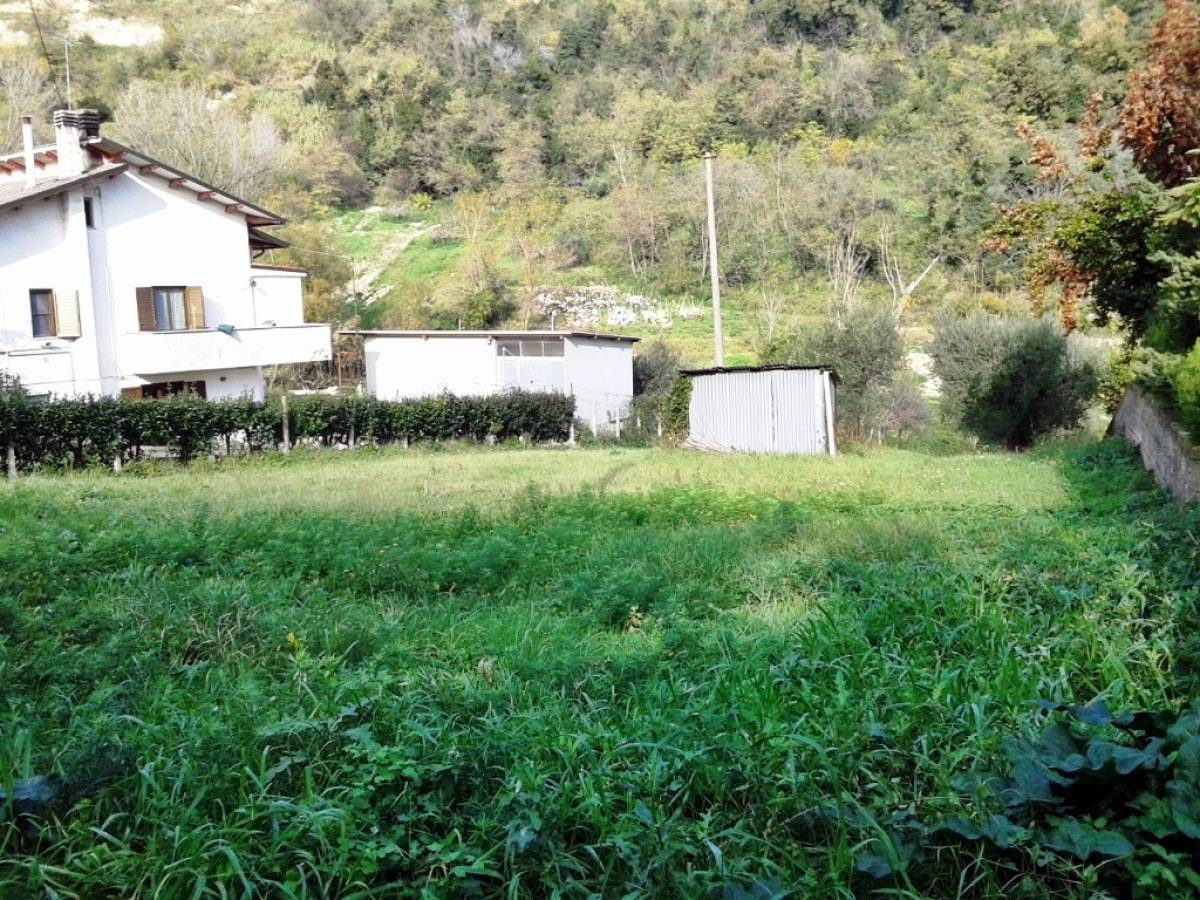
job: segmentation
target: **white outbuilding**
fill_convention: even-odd
[[[448,393],[465,396],[484,396],[511,390],[560,393],[576,397],[576,415],[590,428],[601,433],[615,430],[617,421],[628,413],[633,394],[633,337],[577,331],[367,331],[345,332],[363,337],[367,391],[376,398],[390,400]]]
[[[680,374],[691,382],[687,445],[699,449],[767,454],[816,455],[836,453],[835,424],[835,373],[830,366],[772,366],[718,368],[686,370]]]

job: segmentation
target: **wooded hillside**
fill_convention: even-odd
[[[1159,4],[1089,0],[772,0],[750,3],[693,0],[457,3],[318,0],[195,4],[92,2],[85,18],[71,2],[36,3],[45,53],[28,12],[3,12],[0,119],[11,145],[15,115],[39,106],[43,119],[64,89],[61,35],[72,34],[73,99],[114,117],[109,132],[276,207],[291,217],[292,258],[314,270],[309,295],[316,317],[398,326],[541,322],[551,309],[613,308],[592,286],[617,291],[621,312],[603,324],[662,328],[701,356],[706,281],[700,153],[716,150],[722,248],[735,354],[766,356],[848,284],[902,303],[1007,309],[1019,304],[1016,262],[980,247],[997,207],[1041,192],[1021,125],[1070,148],[1093,95],[1111,109],[1126,91],[1126,73],[1145,58],[1146,31]],[[98,16],[127,24],[140,46],[117,47],[83,36]],[[930,273],[909,299],[904,290],[928,267]],[[407,234],[402,254],[378,256]]]

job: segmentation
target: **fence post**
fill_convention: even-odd
[[[290,426],[289,417],[288,394],[285,388],[282,394],[282,452],[287,455],[290,451]]]
[[[114,456],[112,465],[114,473],[121,474],[123,467],[123,460],[121,452],[119,450]]]
[[[618,406],[615,418],[615,432],[616,440],[620,442],[621,436],[621,421],[622,417],[620,407]]]
[[[598,428],[598,416],[597,409],[598,405],[596,401],[593,401],[592,407],[592,430],[594,439],[599,437]]]
[[[15,448],[11,444],[7,447],[6,454],[6,473],[9,478],[15,478],[17,475],[17,466],[16,461]]]

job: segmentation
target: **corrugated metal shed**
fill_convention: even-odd
[[[686,370],[681,374],[692,381],[687,445],[710,450],[773,454],[816,455],[837,453],[834,432],[834,385],[837,376],[829,366],[764,366],[757,367]]]

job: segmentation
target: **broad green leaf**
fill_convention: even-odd
[[[1081,860],[1086,860],[1093,855],[1116,857],[1130,856],[1135,850],[1125,837],[1118,832],[1099,829],[1087,822],[1076,819],[1057,819],[1052,817],[1050,821],[1053,827],[1047,832],[1043,832],[1040,837],[1041,843],[1048,847],[1072,855]]]

